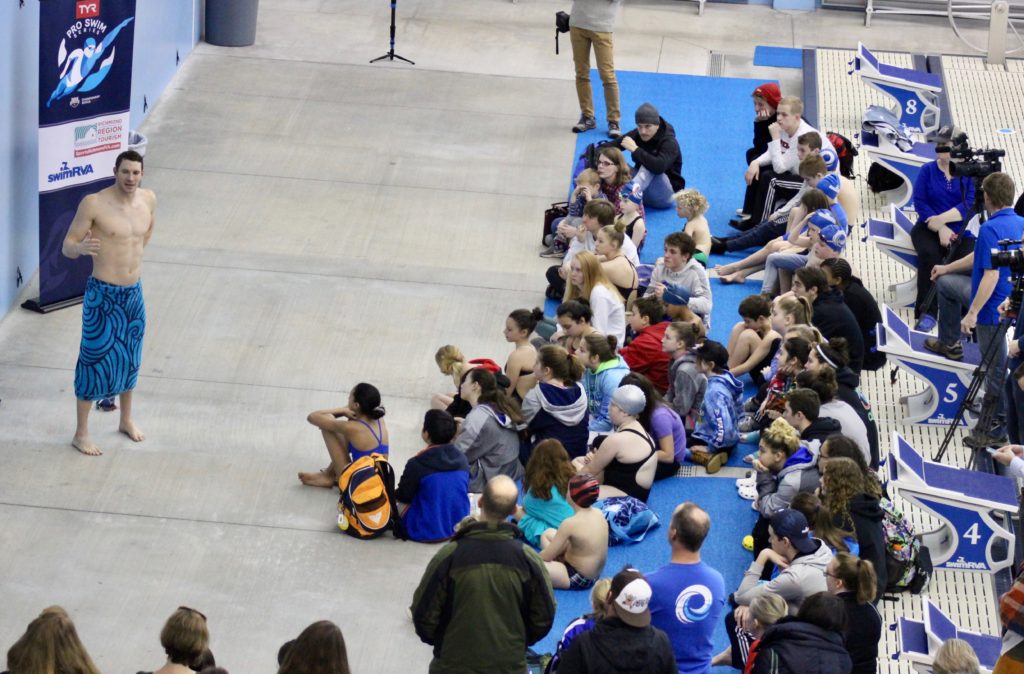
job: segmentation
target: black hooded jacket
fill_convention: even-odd
[[[590,630],[578,635],[561,657],[558,668],[558,674],[614,674],[634,672],[649,674],[677,674],[678,670],[671,644],[667,636],[662,630],[649,626],[641,628],[630,627],[616,617],[602,619]]]
[[[644,141],[640,138],[638,130],[634,129],[626,133],[623,137],[630,137],[637,145],[637,149],[631,153],[634,164],[637,168],[644,167],[655,174],[666,174],[674,191],[684,190],[685,180],[681,174],[681,168],[682,162],[681,151],[673,126],[659,116],[659,129],[649,141]],[[617,144],[621,149],[621,141]]]
[[[871,457],[870,468],[878,469],[880,454],[878,429],[869,402],[858,394],[859,376],[848,367],[844,366],[835,372],[838,386],[837,398],[850,405],[855,411],[864,424],[867,431],[868,441],[870,447]]]
[[[832,289],[817,297],[813,304],[812,323],[818,329],[827,340],[837,337],[842,337],[847,340],[850,359],[849,367],[856,373],[861,371],[865,352],[863,336],[855,316],[845,302],[843,294],[837,289]]]
[[[844,645],[843,638],[839,633],[824,630],[814,625],[791,618],[784,618],[766,630],[758,646],[756,656],[751,670],[752,674],[850,674],[852,669],[851,659]]]
[[[814,441],[823,442],[830,435],[841,432],[841,427],[838,421],[830,417],[817,417],[800,435],[800,439],[804,441]]]
[[[874,371],[884,366],[887,361],[887,356],[883,353],[876,350],[877,342],[876,328],[882,319],[878,303],[858,277],[852,277],[847,286],[842,292],[845,303],[855,318],[860,329],[864,345],[863,369]]]
[[[849,504],[850,521],[841,523],[841,527],[849,530],[851,523],[860,549],[859,555],[861,559],[870,561],[874,567],[877,578],[876,600],[880,599],[887,585],[887,556],[885,540],[882,525],[883,515],[878,498],[862,493],[853,497]]]

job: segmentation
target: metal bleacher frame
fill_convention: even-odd
[[[1019,185],[1024,184],[1024,111],[1019,104],[1024,92],[1024,61],[1008,60],[1005,69],[985,65],[981,57],[924,56],[892,52],[875,52],[886,64],[940,73],[944,83],[941,101],[940,127],[954,121],[969,133],[971,147],[999,147],[1007,150],[1005,169]],[[819,130],[839,132],[858,145],[862,113],[871,103],[888,107],[892,100],[848,75],[855,50],[821,49],[804,51],[804,84],[805,118]],[[943,570],[934,574],[927,597],[951,617],[960,628],[983,634],[999,635],[1001,631],[997,613],[998,597],[1013,579],[1010,571],[991,582],[969,572]],[[874,408],[881,438],[889,438],[896,429],[927,456],[934,456],[946,428],[902,424],[899,398],[915,392],[918,386],[908,374],[901,374],[890,384],[888,366],[876,372],[864,372],[861,386]],[[881,301],[884,289],[906,279],[906,268],[889,259],[871,244],[851,235],[846,254],[856,274]],[[856,185],[861,197],[861,220],[889,217],[887,199],[868,190],[866,180],[869,160],[864,151],[855,159]],[[905,593],[880,605],[885,624],[893,625],[899,617],[924,620],[923,597]],[[880,649],[879,673],[911,674],[914,670],[908,661],[891,659],[899,648],[895,632],[886,629]],[[995,470],[987,454],[978,459],[955,439],[943,462],[962,467],[973,465],[990,472]],[[919,532],[932,530],[938,522],[897,496],[895,500]],[[1024,558],[1024,545],[1017,535],[1014,569]],[[1014,522],[1017,531],[1024,531],[1023,509]],[[906,321],[913,315],[903,308],[897,310]],[[999,133],[1001,126],[1016,130],[1012,133]]]

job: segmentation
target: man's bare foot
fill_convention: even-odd
[[[724,275],[719,275],[720,282],[725,284],[742,283],[746,280],[747,273],[740,271]]]
[[[72,446],[82,453],[89,456],[97,456],[102,455],[102,451],[87,437],[81,438],[75,436],[72,441]]]
[[[326,488],[332,488],[335,484],[335,480],[330,476],[322,472],[311,473],[307,472],[301,472],[297,476],[304,485]]]
[[[119,426],[119,432],[120,432],[126,435],[132,440],[136,442],[140,442],[144,440],[145,436],[137,426],[131,421],[121,422]]]

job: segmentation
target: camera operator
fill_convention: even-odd
[[[987,176],[982,183],[985,209],[990,217],[979,229],[975,252],[948,265],[935,265],[930,278],[938,284],[938,337],[925,340],[924,348],[954,360],[961,360],[964,356],[959,334],[976,330],[980,350],[983,356],[988,353],[991,346],[994,350],[986,377],[984,407],[994,408],[1006,379],[1006,362],[1007,350],[1005,340],[997,340],[1000,319],[998,307],[1012,290],[1011,270],[1004,266],[996,267],[993,263],[993,249],[998,250],[1000,240],[1019,240],[1024,232],[1024,219],[1012,210],[1015,186],[1009,175],[999,172]],[[981,428],[979,423],[971,435],[976,442],[989,434],[993,427]],[[971,279],[956,273],[967,269],[972,269]],[[1018,249],[1020,244],[1011,244],[1007,249]]]
[[[913,201],[918,220],[911,232],[911,237],[918,259],[917,292],[914,317],[918,320],[917,329],[928,332],[935,326],[935,304],[934,293],[930,293],[932,283],[931,272],[933,267],[943,261],[952,245],[953,255],[951,262],[973,253],[976,234],[965,229],[976,196],[973,178],[954,176],[951,168],[952,129],[943,126],[935,140],[936,161],[923,165],[913,188]],[[931,294],[931,300],[925,303]]]

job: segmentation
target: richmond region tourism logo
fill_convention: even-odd
[[[116,50],[114,43],[121,30],[135,18],[129,17],[109,31],[106,23],[99,16],[99,0],[89,0],[76,2],[76,19],[66,30],[58,51],[55,71],[59,72],[57,84],[46,104],[47,109],[55,102],[73,94],[80,94],[95,90],[104,80],[115,62]],[[90,102],[91,98],[81,98],[81,103]]]

